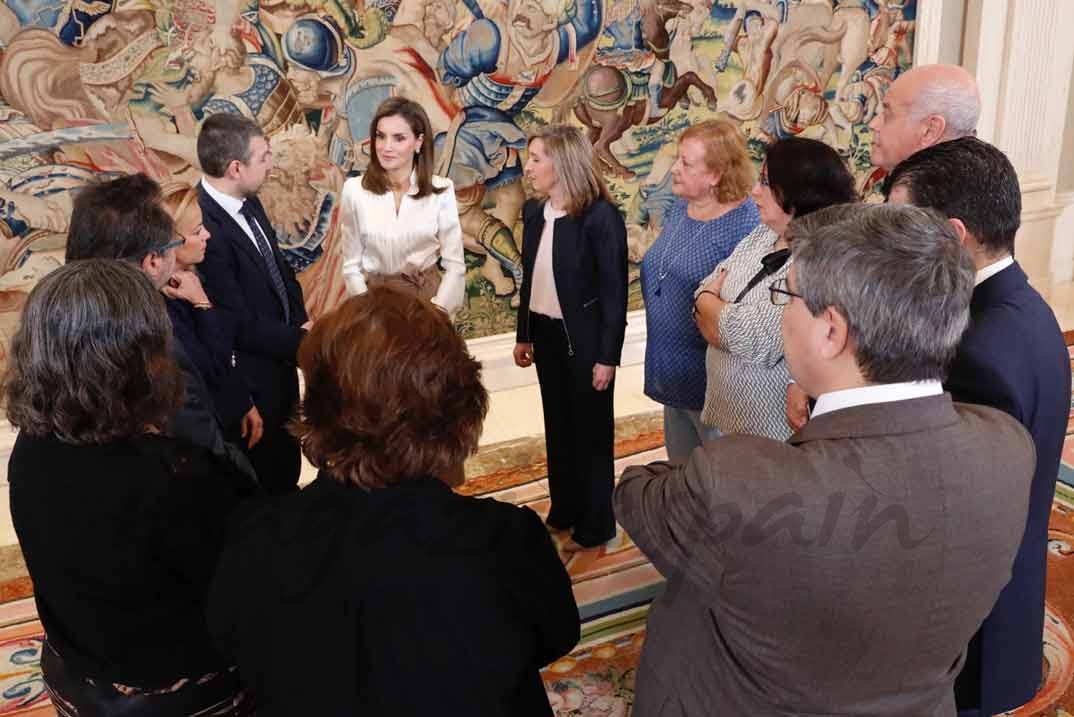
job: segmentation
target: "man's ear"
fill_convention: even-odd
[[[836,358],[847,349],[849,341],[849,327],[843,315],[833,307],[828,306],[818,316],[824,333],[819,342],[819,352],[822,357],[829,360]]]
[[[140,266],[141,270],[153,281],[154,285],[158,285],[162,283],[160,280],[164,265],[164,260],[163,256],[155,252],[149,252],[142,260]]]
[[[932,114],[927,117],[924,122],[924,133],[922,139],[922,145],[926,147],[934,145],[941,141],[946,131],[946,121],[943,116],[936,114]]]
[[[948,219],[949,224],[953,227],[961,245],[968,248],[968,232],[966,227],[962,220],[953,217]]]

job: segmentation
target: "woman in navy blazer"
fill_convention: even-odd
[[[613,397],[615,368],[619,363],[625,333],[627,302],[627,252],[625,224],[596,169],[593,148],[576,127],[558,125],[545,128],[531,138],[525,173],[540,201],[530,199],[524,207],[523,278],[517,324],[516,364],[522,368],[536,363],[543,405],[551,507],[545,523],[552,531],[574,530],[563,546],[567,552],[598,547],[616,535],[612,509],[614,416]]]
[[[234,370],[236,361],[233,349],[233,334],[225,316],[213,306],[203,288],[196,268],[204,259],[210,234],[204,225],[202,212],[196,200],[196,188],[187,188],[166,196],[164,206],[174,220],[176,233],[183,242],[175,251],[176,265],[170,281],[162,288],[175,335],[203,377],[211,393],[214,411],[226,435],[241,435],[246,448],[252,448],[261,438],[263,427],[262,419],[243,380]]]

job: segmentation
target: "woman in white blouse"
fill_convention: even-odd
[[[376,111],[370,126],[371,148],[369,165],[363,176],[348,179],[342,189],[341,218],[343,257],[342,271],[349,295],[363,294],[371,283],[385,283],[430,300],[452,317],[463,304],[465,287],[465,265],[461,229],[452,181],[432,174],[434,159],[432,130],[426,113],[416,102],[394,96],[383,102]],[[438,259],[444,268],[442,278],[437,265]]]

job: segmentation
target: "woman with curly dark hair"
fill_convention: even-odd
[[[131,262],[89,258],[68,264],[47,275],[31,293],[13,341],[2,388],[9,422],[20,429],[9,463],[11,515],[33,584],[38,612],[46,633],[41,662],[45,682],[59,716],[119,714],[132,716],[246,715],[250,708],[237,674],[211,645],[204,619],[205,591],[217,560],[228,518],[247,482],[201,448],[160,434],[181,400],[181,377],[171,351],[172,331],[163,299],[147,277]]]
[[[444,312],[416,296],[381,285],[351,298],[315,324],[298,353],[307,391],[293,427],[307,458],[320,470],[316,481],[298,494],[251,504],[236,517],[234,538],[224,553],[210,594],[209,621],[218,645],[236,664],[257,698],[260,715],[552,715],[538,670],[572,649],[579,636],[579,618],[569,579],[538,516],[530,510],[492,500],[459,496],[451,490],[461,482],[463,461],[476,450],[488,400],[476,362]]]

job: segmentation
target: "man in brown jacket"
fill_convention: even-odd
[[[655,464],[626,470],[614,495],[618,520],[669,582],[652,606],[637,685],[634,715],[955,715],[952,684],[963,662],[965,648],[1006,582],[1025,524],[1035,449],[1026,431],[1006,414],[985,407],[955,404],[939,384],[967,323],[975,270],[949,225],[933,213],[912,207],[856,205],[831,208],[804,219],[793,229],[793,264],[787,279],[772,286],[772,301],[784,305],[783,336],[791,375],[818,401],[809,423],[785,443],[743,435],[723,437],[696,450],[686,465]]]

